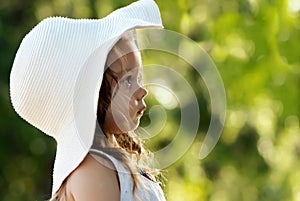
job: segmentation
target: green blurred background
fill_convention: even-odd
[[[300,135],[299,131],[300,67],[300,0],[162,0],[157,2],[160,8],[165,28],[179,32],[186,35],[201,45],[210,55],[218,68],[223,80],[227,96],[227,110],[225,126],[219,142],[209,156],[202,160],[198,159],[201,143],[209,124],[210,115],[209,102],[205,88],[199,79],[192,70],[185,72],[186,78],[192,83],[199,83],[194,85],[197,95],[201,112],[201,120],[198,134],[193,144],[182,158],[163,171],[167,179],[164,189],[168,200],[208,201],[300,201]],[[22,120],[13,110],[9,98],[9,74],[17,48],[25,34],[33,28],[43,18],[54,15],[78,18],[101,18],[118,8],[133,2],[128,0],[19,0],[0,0],[0,7],[0,156],[0,201],[21,201],[46,200],[50,197],[52,168],[55,151],[55,142]],[[178,109],[168,111],[168,123],[166,127],[166,134],[157,136],[155,140],[148,142],[148,147],[153,150],[159,149],[171,141],[178,124]],[[158,102],[149,95],[148,102],[149,108]],[[145,117],[143,122],[150,121]]]

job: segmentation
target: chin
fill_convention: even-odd
[[[120,133],[126,133],[134,130],[137,129],[138,125],[139,126],[140,121],[138,118],[137,120],[133,120],[129,123],[126,124],[128,125],[119,125],[117,126]]]
[[[128,131],[132,131],[138,128],[139,124],[139,119],[137,122],[133,122],[131,126],[130,124],[130,130]]]
[[[113,120],[112,127],[116,128],[112,130],[118,131],[118,133],[126,133],[133,130],[137,129],[140,123],[140,118],[139,116],[129,117],[125,118],[124,116],[120,116],[114,119]]]
[[[140,123],[140,118],[134,118],[136,119],[132,119],[132,121],[130,123],[128,131],[132,131],[138,128],[138,127]]]

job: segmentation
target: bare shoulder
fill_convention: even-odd
[[[95,155],[88,154],[84,160],[75,170],[69,177],[67,181],[67,194],[71,196],[76,201],[93,201],[110,200],[114,201],[120,200],[120,190],[119,185],[118,176],[113,164],[109,161],[105,159]]]

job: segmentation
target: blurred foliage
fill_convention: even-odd
[[[185,72],[189,82],[195,83],[195,90],[199,99],[201,118],[199,134],[186,154],[167,169],[165,175],[168,179],[164,190],[168,199],[173,201],[182,200],[196,201],[200,200],[219,201],[272,201],[279,200],[300,201],[300,195],[300,130],[299,125],[300,105],[300,76],[300,0],[168,0],[157,1],[160,8],[165,28],[182,33],[199,43],[211,56],[218,68],[224,82],[227,95],[227,113],[225,127],[219,142],[209,156],[203,160],[198,159],[201,143],[209,123],[209,102],[201,78],[197,78],[192,70]],[[56,15],[78,18],[101,18],[117,8],[133,2],[128,0],[54,0],[50,1],[36,0],[1,0],[0,5],[0,131],[0,199],[4,201],[18,201],[45,200],[50,197],[52,168],[55,151],[55,142],[22,120],[13,110],[9,98],[9,74],[17,48],[25,34],[44,17]],[[174,136],[170,134],[178,127],[178,108],[168,112],[168,123],[164,129],[166,134],[157,136],[155,141],[149,143],[149,148],[158,149],[171,141]],[[148,96],[150,106],[159,103],[154,97]],[[147,121],[147,116],[143,119]]]

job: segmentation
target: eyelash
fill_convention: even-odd
[[[132,76],[130,75],[126,77],[123,81],[124,84],[129,87],[132,85]]]
[[[131,87],[133,85],[134,79],[135,79],[138,84],[143,85],[143,83],[141,75],[137,75],[137,77],[136,77],[132,75],[129,75],[124,78],[126,79],[123,79],[121,83],[125,86],[127,87]]]

